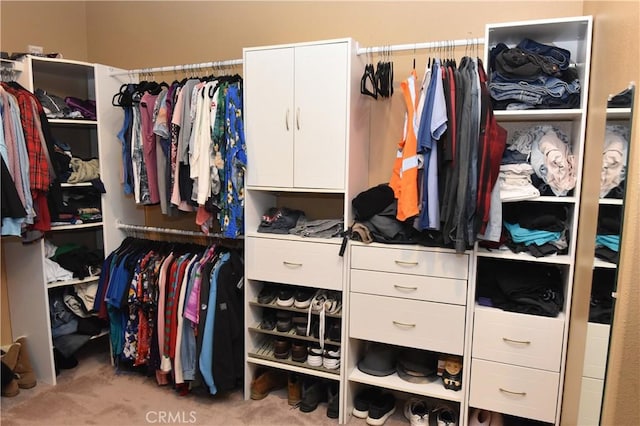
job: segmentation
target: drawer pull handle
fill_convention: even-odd
[[[501,391],[501,392],[510,394],[522,396],[526,396],[526,392],[517,392],[511,391],[501,388],[498,389]]]
[[[401,327],[413,328],[417,326],[416,325],[415,323],[411,324],[409,323],[405,323],[393,320],[394,321],[392,321],[394,325]]]
[[[283,263],[285,266],[296,267],[300,267],[304,264],[300,263],[297,263],[285,261],[283,261]]]
[[[288,108],[287,108],[286,112],[285,121],[286,130],[289,131],[289,114],[290,112]]]
[[[515,340],[503,337],[502,340],[508,343],[515,343],[520,344],[527,345],[531,344],[531,341],[527,341]]]
[[[394,284],[394,287],[399,290],[417,291],[417,287],[413,287],[405,286]]]
[[[395,263],[399,265],[412,266],[417,266],[420,264],[417,262],[412,262],[397,260],[395,260]]]

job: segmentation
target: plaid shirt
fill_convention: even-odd
[[[48,192],[50,181],[49,166],[44,149],[45,143],[42,139],[42,132],[39,118],[40,114],[43,110],[41,105],[35,96],[26,90],[22,89],[18,89],[6,83],[2,83],[2,87],[8,92],[14,95],[18,102],[25,139],[28,153],[30,170],[29,176],[30,180],[30,190]]]

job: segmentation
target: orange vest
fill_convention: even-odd
[[[417,82],[417,76],[414,69],[409,78],[413,78],[414,86],[412,91],[409,85],[409,79],[401,82],[401,87],[407,110],[407,115],[405,116],[404,137],[398,144],[398,149],[389,186],[393,189],[395,198],[398,200],[397,212],[396,219],[403,221],[419,214],[418,199],[418,171],[417,140],[414,128],[414,118],[418,103],[418,98],[416,95],[415,85]]]

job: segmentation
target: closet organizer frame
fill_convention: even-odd
[[[117,92],[121,82],[111,76],[112,73],[125,71],[107,65],[57,58],[50,58],[27,55],[19,61],[2,61],[3,70],[11,66],[16,81],[32,93],[38,87],[59,95],[76,96],[96,101],[97,120],[50,119],[49,124],[53,131],[72,131],[82,134],[89,133],[87,140],[93,146],[88,152],[100,159],[100,176],[107,190],[102,196],[101,203],[103,223],[77,226],[52,227],[52,233],[71,236],[92,232],[97,233],[98,243],[106,254],[119,246],[125,234],[116,228],[116,218],[131,223],[144,223],[144,211],[131,203],[121,190],[119,173],[107,165],[118,164],[122,155],[120,145],[115,131],[121,123],[121,113],[111,106],[111,96]],[[38,381],[52,385],[57,383],[53,353],[49,307],[49,289],[89,281],[94,279],[47,283],[44,264],[45,252],[43,239],[24,245],[19,237],[2,238],[2,250],[5,260],[9,306],[21,307],[10,311],[12,337],[26,336],[29,342],[30,358]],[[65,188],[84,185],[64,185]]]

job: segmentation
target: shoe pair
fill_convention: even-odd
[[[7,374],[10,370],[14,377],[7,385],[2,388],[2,396],[6,396],[10,397],[18,395],[20,389],[29,389],[35,387],[37,383],[36,375],[31,365],[27,344],[26,337],[22,336],[6,348],[2,355],[2,361],[7,368],[3,367]]]
[[[357,394],[354,399],[354,407],[352,413],[355,417],[366,419],[366,423],[373,426],[382,426],[386,421],[396,410],[396,400],[392,393],[383,392],[378,388],[371,388],[367,388]]]
[[[258,400],[265,398],[271,391],[283,388],[287,385],[287,378],[286,374],[278,370],[272,369],[262,369],[257,371],[255,378],[252,380],[250,394],[251,399]]]
[[[314,411],[318,406],[320,402],[327,402],[327,417],[334,419],[339,418],[339,384],[333,381],[326,383],[320,379],[310,378],[305,380],[302,386],[302,399],[299,405],[300,411],[307,413]]]
[[[410,421],[411,426],[429,426],[429,416],[430,410],[426,400],[415,398],[411,398],[406,401],[404,408],[404,414],[406,418]]]
[[[307,361],[310,366],[317,367],[322,366],[327,369],[338,369],[340,366],[340,348],[337,347],[333,348],[322,349],[319,345],[315,344],[309,347]]]

